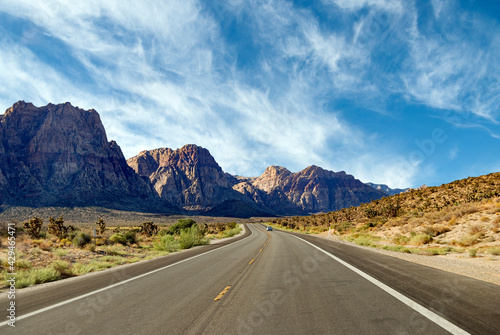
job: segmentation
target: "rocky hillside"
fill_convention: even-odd
[[[474,248],[481,245],[484,250],[495,247],[498,251],[500,236],[500,172],[487,175],[459,180],[436,187],[426,187],[387,197],[355,207],[347,208],[319,215],[277,219],[273,223],[282,227],[297,230],[315,232],[325,231],[331,228],[333,233],[361,244],[377,245],[407,252],[413,251],[405,246],[426,246],[435,248],[428,250],[415,250],[422,253],[449,252],[449,247]]]
[[[152,209],[158,205],[156,195],[149,182],[140,177],[128,166],[120,148],[115,141],[108,142],[105,131],[98,114],[95,110],[84,110],[74,107],[69,103],[55,105],[51,104],[38,108],[32,104],[19,101],[0,116],[0,203],[12,205],[45,206],[83,206],[94,205],[132,209],[136,207]]]
[[[233,184],[237,183],[237,179],[223,172],[221,168],[207,149],[194,145],[187,145],[179,149],[175,150],[164,148],[143,151],[138,155],[129,159],[128,163],[139,175],[149,178],[161,199],[182,209],[193,212],[202,212],[213,210],[218,206],[228,201],[237,201],[240,207],[245,207],[247,211],[269,216],[271,211],[262,211],[254,202],[232,189]],[[223,215],[231,215],[226,209],[219,214]]]
[[[338,172],[329,171],[316,166],[311,166],[297,173],[293,173],[283,167],[271,166],[259,177],[234,185],[235,189],[253,198],[256,202],[261,203],[270,208],[278,208],[280,213],[311,213],[326,212],[352,206],[356,206],[366,202],[384,197],[385,193],[364,184],[358,180],[342,171]]]
[[[128,160],[129,165],[139,174],[150,179],[161,198],[186,210],[219,212],[223,207],[233,212],[238,212],[241,206],[253,208],[269,215],[303,215],[309,213],[325,212],[346,207],[355,206],[387,195],[370,187],[344,172],[337,173],[314,166],[309,167],[297,173],[293,173],[283,167],[271,166],[260,176],[256,178],[233,176],[225,173],[206,149],[193,145],[187,145],[180,149],[174,150],[166,148],[145,151]]]

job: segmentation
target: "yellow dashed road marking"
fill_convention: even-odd
[[[220,300],[223,296],[231,287],[232,286],[228,286],[213,300],[215,301]]]

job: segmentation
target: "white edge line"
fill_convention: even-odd
[[[311,243],[299,237],[292,235],[296,238],[314,247],[356,273],[394,297],[433,322],[453,334],[470,335],[469,333],[435,313],[400,293],[383,283],[364,272],[346,262],[330,253]]]
[[[16,315],[16,322],[44,312],[70,303],[87,297],[121,285],[138,279],[152,274],[166,269],[171,267],[191,260],[201,256],[206,255],[212,252],[217,251],[229,246],[233,245],[246,239],[247,238],[242,239],[242,240],[205,252],[177,262],[161,268],[153,270],[149,272],[137,276],[105,287],[73,298],[29,313],[18,317]],[[4,326],[11,322],[9,320],[0,323],[0,327]],[[253,231],[250,229],[251,234],[247,237],[253,236]]]

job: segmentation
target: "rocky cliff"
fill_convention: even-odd
[[[259,177],[249,181],[240,183],[234,186],[235,189],[253,198],[259,203],[276,211],[280,214],[296,214],[326,212],[352,206],[357,206],[362,203],[381,198],[387,194],[369,187],[345,172],[335,172],[326,170],[316,166],[311,166],[297,173],[292,173],[284,167],[271,166]]]
[[[38,108],[32,104],[19,101],[0,116],[0,195],[1,201],[7,204],[37,206],[84,206],[93,205],[126,209],[145,208],[151,209],[158,204],[156,195],[149,182],[140,177],[128,166],[120,148],[114,141],[108,142],[105,131],[98,114],[95,110],[84,110],[74,107],[69,103],[56,105],[52,104]]]
[[[179,149],[175,150],[164,148],[143,151],[138,155],[129,159],[128,163],[139,175],[149,178],[161,199],[178,207],[191,212],[202,213],[210,211],[219,215],[230,215],[229,211],[249,213],[253,211],[256,215],[265,215],[270,213],[261,210],[257,204],[232,188],[238,179],[224,172],[207,149],[194,145],[187,145]],[[245,207],[245,210],[235,210],[235,206]],[[216,208],[224,203],[225,210]]]

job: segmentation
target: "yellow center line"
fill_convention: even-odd
[[[259,252],[262,252],[263,249],[260,249]]]
[[[223,296],[231,287],[232,286],[228,286],[213,300],[216,301],[220,300]]]
[[[255,260],[256,259],[252,259],[249,263],[250,266]]]

